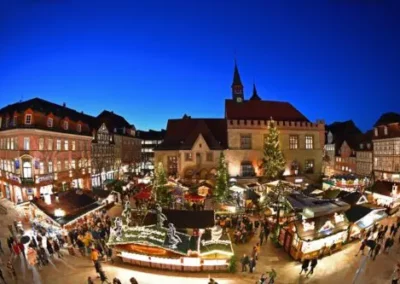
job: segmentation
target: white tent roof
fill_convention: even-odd
[[[235,185],[232,186],[228,189],[235,192],[240,192],[242,193],[245,189],[245,188]]]

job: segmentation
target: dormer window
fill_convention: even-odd
[[[384,135],[388,135],[388,129],[386,125],[384,128]]]
[[[361,145],[360,143],[360,149],[363,149],[364,148],[362,143]]]
[[[79,132],[80,134],[82,127],[82,126],[79,122],[77,125],[77,132]]]
[[[25,117],[25,124],[27,125],[31,125],[32,123],[32,115],[30,114],[26,114]]]
[[[68,121],[64,120],[63,125],[64,130],[68,130]]]
[[[9,127],[9,117],[6,117],[5,126],[6,128]]]
[[[376,127],[374,130],[374,135],[377,136],[378,136],[378,129]]]
[[[47,127],[52,128],[53,126],[53,118],[48,118],[47,121]]]
[[[371,148],[371,144],[369,142],[367,145],[368,150],[369,149]]]
[[[17,116],[14,116],[13,119],[13,123],[12,121],[13,127],[15,127],[17,126]]]

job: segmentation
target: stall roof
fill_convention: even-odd
[[[329,214],[331,215],[326,215],[304,220],[304,221],[300,220],[294,221],[294,226],[295,224],[297,234],[300,239],[309,241],[326,237],[347,230],[349,226],[349,222],[343,214],[343,220],[337,223],[335,217],[336,214]],[[313,225],[313,228],[307,229],[304,227],[304,223],[308,224]]]
[[[368,191],[390,197],[392,196],[393,185],[398,185],[397,188],[397,192],[399,193],[400,188],[400,184],[399,184],[392,182],[387,181],[383,181],[377,180],[373,185]]]
[[[163,209],[162,211],[166,216],[169,223],[174,223],[175,227],[180,229],[187,228],[209,228],[214,226],[214,210],[203,210],[195,211],[183,210],[179,210]],[[152,225],[157,223],[157,217],[155,213],[148,213],[144,220],[144,225]]]
[[[51,204],[44,203],[44,200],[36,198],[31,201],[31,205],[32,204],[42,211],[48,216],[61,226],[66,224],[97,208],[104,206],[100,204],[90,195],[92,194],[88,191],[84,191],[68,190],[69,191],[58,193],[58,201],[56,200],[56,196],[54,195],[51,196]],[[60,209],[65,212],[65,216],[61,217],[55,216],[55,209]]]
[[[345,212],[346,216],[350,222],[354,223],[360,220],[367,215],[374,211],[381,211],[381,210],[385,211],[386,209],[382,207],[377,206],[370,204],[364,204],[360,205],[355,205]]]

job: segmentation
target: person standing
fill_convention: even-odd
[[[94,284],[94,283],[91,277],[89,276],[87,280],[87,284]]]
[[[396,266],[394,272],[392,274],[392,284],[398,284],[400,279],[400,264],[396,264],[398,265]]]
[[[20,241],[18,244],[18,246],[24,258],[26,259],[25,248],[24,243],[23,245]]]
[[[249,262],[249,272],[252,273],[253,273],[254,270],[256,265],[256,261],[255,257],[252,257]]]
[[[60,250],[60,247],[57,241],[58,240],[54,240],[53,245],[54,250],[56,254],[57,254],[59,258],[63,258],[61,257],[63,256]]]
[[[102,283],[112,284],[108,281],[108,278],[106,276],[104,271],[102,270],[101,269],[99,273],[101,282]]]
[[[384,246],[384,252],[389,253],[390,246],[391,242],[390,240],[391,240],[389,236],[385,241]]]
[[[122,284],[120,280],[119,279],[115,277],[113,280],[112,284]]]
[[[249,257],[245,254],[244,254],[240,261],[242,266],[242,272],[246,272],[247,270],[247,266],[249,262]]]
[[[310,261],[309,259],[304,259],[302,263],[301,270],[299,274],[300,276],[304,270],[305,274],[306,272],[307,274],[308,268]]]
[[[270,232],[268,225],[267,221],[266,223],[265,221],[264,228],[265,240],[267,243]]]
[[[318,263],[318,261],[317,257],[316,257],[312,259],[310,265],[310,271],[306,274],[307,278],[309,275],[313,275],[314,270]]]
[[[380,252],[381,248],[381,244],[382,243],[378,242],[374,250],[373,255],[373,259],[374,261],[376,257]]]
[[[54,252],[53,246],[52,245],[49,239],[47,239],[46,246],[48,252],[51,257],[53,256]]]
[[[360,251],[363,256],[364,254],[364,252],[367,241],[365,238],[363,241],[362,239],[361,245],[359,250],[355,256],[359,256],[358,255]]]
[[[138,284],[138,281],[133,277],[131,277],[130,280],[130,284]]]
[[[261,245],[262,245],[264,240],[265,232],[263,229],[264,228],[261,228],[259,236],[260,244]]]
[[[14,242],[13,246],[12,244],[13,252],[16,256],[20,256],[21,251],[20,250],[19,246],[17,242]]]

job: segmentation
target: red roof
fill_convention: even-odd
[[[151,192],[149,191],[144,190],[140,192],[135,195],[134,194],[134,198],[139,199],[150,199],[151,197]]]
[[[239,103],[232,100],[225,100],[225,115],[227,119],[259,120],[268,120],[272,118],[277,121],[294,121],[309,122],[309,120],[291,104],[287,102],[271,101],[247,100],[243,102]]]

